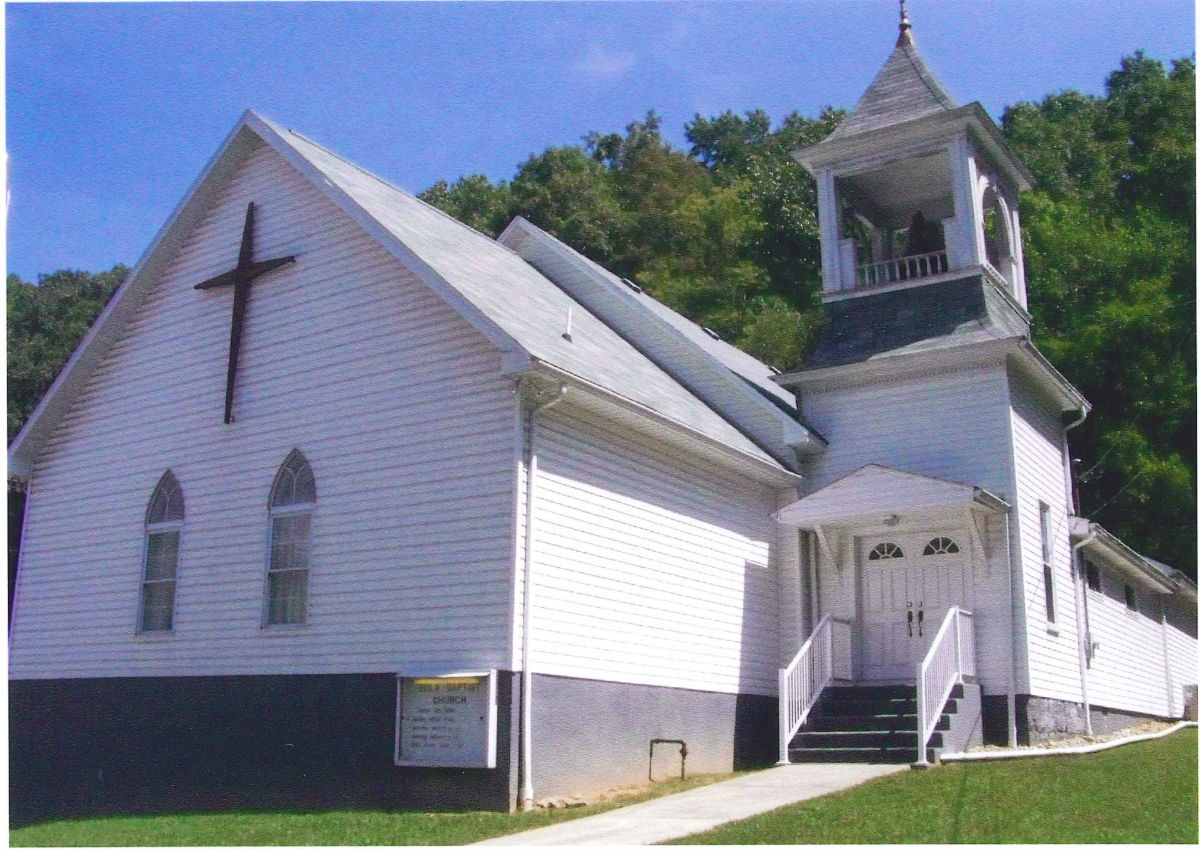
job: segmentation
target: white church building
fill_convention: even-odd
[[[14,820],[85,811],[289,805],[443,805],[509,809],[535,799],[639,781],[653,768],[706,773],[754,763],[827,759],[921,761],[983,742],[1016,743],[1183,714],[1196,685],[1196,585],[1075,513],[1066,440],[1090,405],[1032,344],[1017,199],[1033,181],[978,102],[958,107],[917,55],[906,20],[894,51],[857,105],[825,141],[794,153],[819,185],[825,335],[806,365],[780,375],[518,217],[493,241],[298,134],[249,112],[238,121],[9,448],[9,471],[28,491],[10,642],[11,801]]]

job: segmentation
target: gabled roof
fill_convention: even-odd
[[[27,477],[37,451],[117,337],[131,313],[192,230],[218,190],[259,140],[272,148],[495,345],[502,354],[502,367],[509,375],[546,368],[591,390],[607,393],[758,466],[784,471],[778,460],[670,376],[586,308],[510,250],[294,132],[282,128],[249,111],[244,114],[77,349],[9,449],[10,473]],[[570,341],[563,336],[570,320]]]
[[[828,137],[827,141],[876,130],[888,126],[955,109],[957,105],[931,71],[917,52],[909,30],[904,28],[894,50],[851,112],[838,125]]]
[[[873,521],[878,522],[897,514],[932,514],[953,509],[974,507],[992,512],[1006,511],[1009,507],[1004,501],[979,487],[908,472],[876,464],[868,464],[783,508],[774,515],[780,523],[801,528],[812,528],[823,525],[849,525]]]
[[[498,239],[575,298],[668,373],[787,464],[792,464],[791,449],[814,450],[825,445],[801,420],[793,395],[770,379],[777,373],[767,365],[724,341],[582,255],[518,215]]]

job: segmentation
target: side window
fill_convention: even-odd
[[[308,572],[310,567],[311,523],[316,501],[315,481],[309,463],[298,450],[293,450],[285,460],[276,476],[269,499],[268,562],[264,625],[302,624],[306,621]]]
[[[161,478],[152,494],[146,513],[143,569],[138,626],[138,632],[171,631],[173,626],[173,611],[180,539],[184,516],[184,502],[181,488],[173,474],[168,470]]]
[[[1040,525],[1046,617],[1047,622],[1052,624],[1056,622],[1054,579],[1052,564],[1051,508],[1045,503],[1040,503]]]
[[[1088,589],[1098,592],[1102,590],[1101,576],[1099,568],[1092,561],[1085,561],[1086,581]]]
[[[1125,584],[1124,588],[1125,602],[1127,609],[1131,612],[1137,612],[1138,610],[1135,588],[1129,584]]]

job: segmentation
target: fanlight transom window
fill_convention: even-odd
[[[266,608],[264,620],[266,625],[301,624],[306,621],[308,575],[310,564],[312,516],[316,501],[315,479],[307,461],[298,450],[294,450],[283,463],[272,487],[269,505],[269,555]]]
[[[170,631],[173,626],[173,611],[180,540],[184,516],[184,502],[181,487],[172,473],[168,470],[158,482],[148,505],[145,523],[145,544],[142,587],[138,625],[139,632]]]
[[[928,542],[923,551],[923,555],[927,556],[959,553],[960,549],[954,540],[948,537],[941,536],[933,539]]]
[[[872,561],[903,558],[904,554],[901,548],[893,542],[883,542],[875,546],[868,554],[868,560]]]

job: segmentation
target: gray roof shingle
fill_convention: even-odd
[[[902,123],[936,113],[956,109],[956,104],[920,57],[909,35],[904,33],[887,61],[852,110],[825,140],[830,141],[879,129],[883,127]]]

